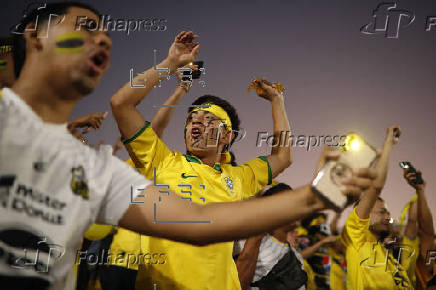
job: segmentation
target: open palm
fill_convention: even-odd
[[[171,63],[172,63],[178,68],[184,66],[193,61],[198,53],[200,44],[198,42],[194,42],[195,39],[198,38],[198,35],[194,35],[192,31],[187,32],[183,31],[176,36],[174,41],[169,50],[168,57]]]

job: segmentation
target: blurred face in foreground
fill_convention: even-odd
[[[26,61],[31,62],[34,68],[39,68],[49,75],[50,86],[61,91],[67,91],[71,90],[75,93],[83,96],[92,92],[99,83],[103,75],[107,70],[109,66],[110,54],[112,43],[106,32],[99,30],[97,26],[98,20],[98,16],[93,12],[84,8],[74,7],[70,7],[65,14],[57,17],[48,24],[48,21],[40,25],[35,32],[25,32],[27,51]],[[76,26],[77,19],[83,19],[87,19],[87,25]],[[36,26],[33,22],[27,25],[26,30],[30,31]]]

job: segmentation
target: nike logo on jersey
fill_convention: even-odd
[[[183,174],[182,172],[181,177],[185,179],[192,177],[197,177],[199,176],[191,175],[186,175],[184,172]]]

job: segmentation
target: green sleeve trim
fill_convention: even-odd
[[[146,121],[145,125],[136,133],[131,137],[126,139],[123,138],[122,140],[123,144],[127,144],[134,140],[140,135],[150,126],[150,122]]]
[[[267,163],[268,167],[268,184],[266,185],[271,185],[272,181],[272,171],[269,163],[267,157],[263,156],[259,156],[259,158]]]
[[[200,164],[202,164],[202,163],[197,157],[188,155],[185,155],[185,157],[188,162],[192,162]]]
[[[215,163],[213,167],[214,169],[220,172],[222,172],[221,166],[220,163]]]

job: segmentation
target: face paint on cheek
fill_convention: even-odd
[[[79,53],[83,51],[84,40],[84,36],[82,33],[78,32],[68,32],[56,38],[56,52],[61,53]]]
[[[0,71],[3,70],[5,70],[7,67],[7,61],[3,59],[0,59]]]

